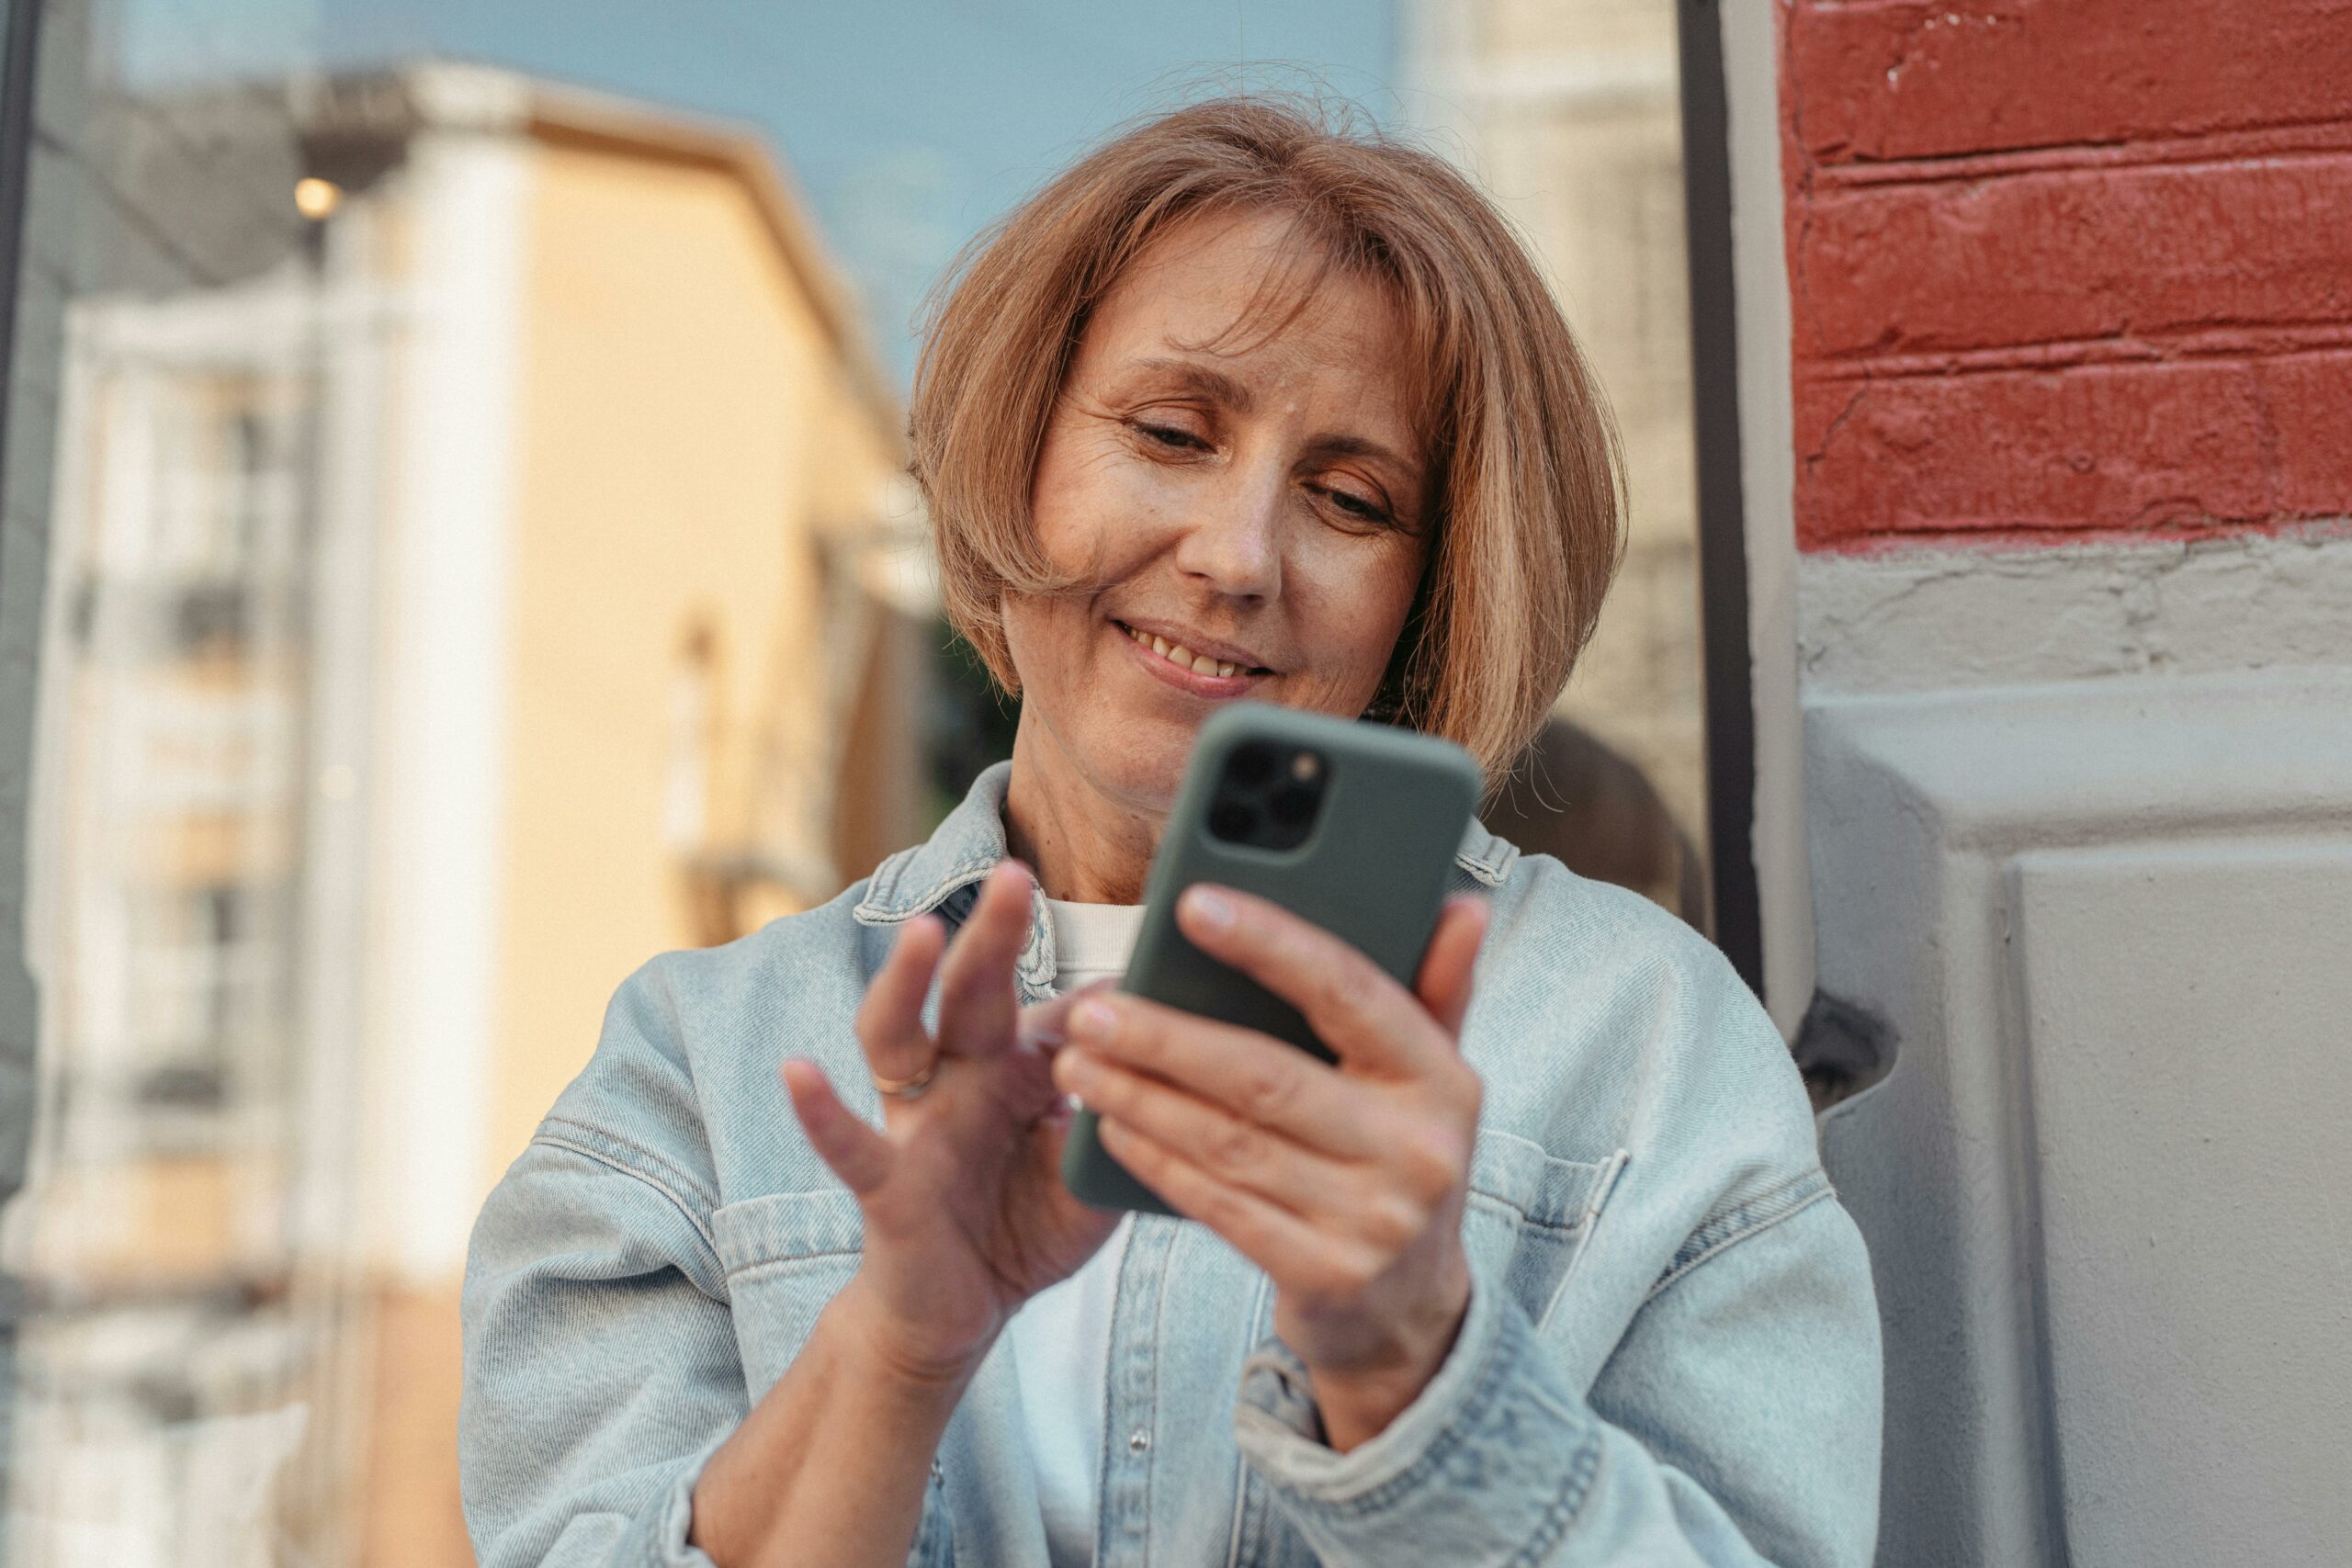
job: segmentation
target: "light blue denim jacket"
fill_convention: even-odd
[[[1098,1563],[1127,1565],[1866,1563],[1879,1500],[1882,1348],[1864,1247],[1821,1171],[1805,1092],[1770,1021],[1712,946],[1645,900],[1518,852],[1472,825],[1457,860],[1457,886],[1488,891],[1494,908],[1464,1044],[1486,1088],[1464,1234],[1475,1277],[1466,1321],[1438,1376],[1382,1435],[1342,1456],[1322,1446],[1303,1367],[1272,1333],[1271,1283],[1204,1226],[1141,1215],[1117,1280],[1099,1498]],[[619,987],[594,1056],[492,1194],[474,1229],[464,1291],[465,1388],[459,1430],[465,1512],[482,1565],[708,1565],[684,1540],[700,1466],[783,1371],[859,1259],[860,1213],[801,1136],[775,1071],[786,1054],[818,1059],[852,1107],[879,1117],[851,1018],[899,923],[966,890],[1003,856],[1004,765],[988,772],[935,834],[832,902],[720,948],[662,955]],[[911,1562],[965,1568],[1046,1568],[1046,1551],[1013,1358],[1001,1341],[972,1379],[936,1454]],[[1042,902],[1017,972],[1025,1000],[1046,994],[1057,966]]]

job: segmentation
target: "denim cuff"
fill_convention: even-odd
[[[731,1430],[710,1442],[673,1479],[650,1509],[652,1527],[651,1568],[719,1568],[707,1552],[689,1543],[694,1489],[709,1460],[732,1434]],[[924,1494],[922,1510],[909,1558],[910,1568],[929,1568],[947,1562],[948,1549],[943,1469],[934,1459]]]
[[[654,1568],[718,1568],[714,1560],[703,1550],[689,1543],[694,1490],[708,1461],[732,1432],[718,1437],[693,1457],[670,1482],[653,1506],[653,1535],[651,1559]]]
[[[1509,1293],[1474,1278],[1470,1303],[1455,1344],[1428,1386],[1380,1434],[1345,1454],[1319,1441],[1320,1422],[1304,1362],[1278,1340],[1266,1340],[1244,1364],[1235,1422],[1235,1441],[1280,1508],[1319,1556],[1331,1562],[1426,1561],[1467,1564],[1526,1562],[1544,1556],[1570,1526],[1590,1491],[1600,1460],[1603,1428],[1540,1347],[1523,1311]]]

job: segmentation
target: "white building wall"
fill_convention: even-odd
[[[499,814],[503,766],[523,256],[529,172],[527,146],[497,130],[430,129],[414,138],[395,194],[413,269],[399,282],[409,328],[393,367],[394,444],[387,457],[389,507],[381,530],[373,736],[368,1117],[363,1177],[372,1254],[410,1282],[440,1283],[461,1272],[470,1224],[483,1200],[496,1016]]]
[[[1889,1414],[1880,1562],[1999,1565],[2341,1562],[2352,1525],[2341,1456],[2352,1448],[2352,1317],[2338,1195],[2352,1173],[2352,534],[2343,522],[2279,535],[2017,549],[1800,556],[1793,547],[1791,383],[1774,6],[1724,4],[1758,757],[1756,838],[1770,1005],[1786,1025],[1816,988],[1877,1020],[1895,1053],[1890,1076],[1823,1118],[1824,1161],[1870,1241],[1887,1333]]]

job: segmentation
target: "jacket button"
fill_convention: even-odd
[[[1131,1432],[1126,1444],[1131,1451],[1139,1454],[1148,1450],[1151,1439],[1148,1431],[1139,1427]]]

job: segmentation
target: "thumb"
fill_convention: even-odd
[[[1487,900],[1475,895],[1460,895],[1447,899],[1423,958],[1415,987],[1417,997],[1451,1038],[1457,1042],[1472,998],[1475,960],[1489,921]]]

